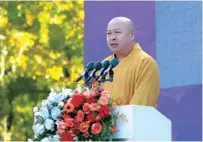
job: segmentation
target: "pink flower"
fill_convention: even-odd
[[[106,105],[108,104],[108,98],[101,96],[98,102],[99,104]]]
[[[64,111],[67,113],[73,112],[74,108],[74,105],[71,103],[67,102],[64,106]]]
[[[89,127],[89,123],[87,122],[82,122],[79,127],[81,132],[86,133],[87,132]]]
[[[88,90],[90,90],[86,87],[84,87],[83,90],[84,92]]]
[[[66,126],[64,122],[61,122],[57,125],[57,129],[59,133],[64,133],[65,132]]]
[[[87,97],[88,98],[92,96],[92,95],[91,91],[87,90],[83,92],[83,95]]]
[[[98,115],[96,118],[96,121],[100,121],[101,119],[102,118]]]
[[[73,119],[71,118],[67,118],[65,121],[66,126],[69,127],[73,127]]]
[[[79,90],[76,89],[72,92],[74,92],[74,95],[79,95],[80,94]]]
[[[84,135],[85,138],[88,138],[89,137],[89,133],[87,132],[85,132]]]
[[[83,106],[83,110],[85,114],[88,114],[90,111],[90,105],[87,103],[86,102]]]
[[[102,91],[101,93],[101,97],[103,97],[107,99],[109,99],[110,96],[108,92],[106,91]]]
[[[96,135],[97,134],[99,134],[100,133],[102,129],[102,125],[98,122],[93,124],[92,124],[91,128],[91,132]]]
[[[93,97],[98,95],[100,93],[97,91],[92,91],[92,95]]]
[[[99,110],[99,105],[96,103],[92,103],[90,106],[90,110],[92,111],[96,111]]]
[[[76,118],[77,121],[82,122],[84,119],[84,112],[81,110],[80,109],[77,113]]]

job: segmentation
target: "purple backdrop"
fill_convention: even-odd
[[[195,48],[199,50],[201,42],[196,40],[200,38],[197,32],[202,30],[198,29],[197,26],[201,19],[193,17],[200,14],[197,7],[198,3],[172,2],[165,3],[157,2],[141,2],[137,1],[125,2],[109,2],[107,1],[99,2],[85,1],[85,22],[84,43],[85,53],[84,63],[87,64],[87,62],[101,60],[110,54],[111,54],[106,43],[106,31],[107,25],[110,19],[117,16],[126,16],[134,21],[136,29],[136,40],[140,43],[144,50],[154,57],[154,58],[159,60],[161,74],[166,69],[161,66],[167,64],[167,68],[179,69],[176,73],[186,66],[172,66],[171,58],[165,58],[165,55],[172,56],[173,52],[171,51],[176,51],[179,53],[174,55],[173,62],[179,62],[181,58],[179,55],[183,55],[185,56],[189,55],[195,58],[199,59],[199,57],[191,51],[181,50],[182,47],[187,47],[188,43],[193,44],[192,41],[196,41]],[[161,88],[161,92],[158,104],[158,110],[171,120],[172,120],[172,128],[173,140],[188,141],[190,140],[195,141],[202,141],[202,84],[195,84],[188,81],[187,85],[182,85],[181,87],[169,84],[167,88]],[[185,81],[178,78],[178,73],[174,81],[175,85],[176,80],[183,84],[187,81],[187,78],[191,77],[195,78],[192,80],[200,80],[194,77],[195,69],[194,72],[183,72],[187,77]],[[165,22],[165,26],[163,24],[168,15],[171,19],[167,20],[173,23],[178,22],[178,27],[172,26]],[[187,26],[195,26],[197,30],[191,32]],[[190,32],[197,36],[188,36],[190,39],[182,38],[186,35],[191,35]],[[184,20],[190,21],[190,23],[184,26]],[[188,60],[181,60],[185,64],[190,63]],[[184,13],[187,13],[185,19],[181,19]],[[198,65],[201,66],[201,61],[195,60]],[[178,46],[171,45],[175,41]],[[167,86],[167,80],[164,80],[165,85]],[[164,34],[165,29],[169,34]],[[171,74],[176,72],[172,69]],[[170,78],[170,73],[166,75]],[[194,13],[195,9],[197,13]],[[180,31],[179,33],[174,31]],[[179,48],[177,50],[173,48]],[[167,54],[165,51],[167,48]],[[163,82],[161,82],[161,83],[163,87]]]
[[[155,42],[155,17],[154,19],[155,11],[155,7],[154,2],[137,2],[136,5],[132,2],[87,2],[86,0],[85,5],[85,25],[84,34],[85,32],[84,41],[85,49],[84,54],[85,58],[84,61],[86,65],[88,61],[95,60],[101,60],[111,53],[110,52],[107,46],[106,39],[106,31],[107,25],[110,19],[116,16],[125,16],[131,18],[135,24],[136,28],[136,39],[143,47],[145,51],[149,53],[150,53],[154,58],[156,53]],[[94,54],[90,53],[94,52]]]

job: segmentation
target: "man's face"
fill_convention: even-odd
[[[112,21],[108,24],[107,33],[107,42],[108,46],[112,52],[116,54],[117,53],[125,53],[126,49],[127,51],[129,46],[132,42],[132,37],[131,39],[129,28],[126,23],[125,23],[121,21]]]

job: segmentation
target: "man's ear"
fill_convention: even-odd
[[[133,29],[130,33],[131,40],[134,40],[135,38],[135,30]]]

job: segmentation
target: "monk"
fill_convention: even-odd
[[[116,57],[119,61],[119,64],[113,69],[114,73],[114,78],[113,82],[105,82],[102,87],[109,92],[112,96],[111,97],[120,101],[122,105],[127,105],[131,104],[151,106],[156,107],[156,106],[160,91],[159,71],[158,66],[154,58],[145,52],[140,45],[140,44],[135,42],[135,34],[136,30],[135,30],[133,22],[129,18],[123,17],[115,17],[108,23],[107,30],[107,43],[109,48],[113,54],[104,59],[107,60],[111,60]]]

